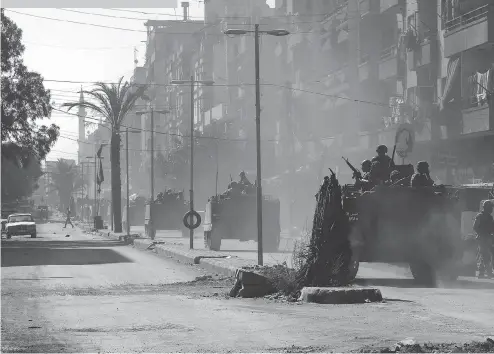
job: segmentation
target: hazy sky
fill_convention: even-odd
[[[32,17],[12,12],[13,11],[45,17],[145,31],[144,22],[148,19],[181,19],[182,9],[137,9],[125,9],[156,14],[152,15],[106,9],[69,9],[93,14],[83,14],[65,11],[58,9],[6,9],[5,13],[23,30],[23,42],[25,46],[24,60],[29,69],[40,73],[45,78],[45,86],[52,90],[52,99],[57,105],[69,101],[77,100],[81,83],[61,83],[48,80],[77,81],[106,81],[113,82],[123,75],[127,80],[132,76],[134,67],[134,46],[138,49],[139,66],[144,64],[143,57],[145,50],[146,33],[103,28],[86,25],[76,24]],[[77,117],[54,111],[51,120],[60,126],[61,136],[48,156],[48,160],[56,159],[61,157],[77,159],[77,146],[78,126]],[[190,16],[196,19],[203,19],[203,5],[197,1],[191,1]],[[129,19],[98,16],[94,14],[129,18]],[[90,88],[91,84],[82,84],[84,88]],[[157,14],[170,14],[171,16]]]

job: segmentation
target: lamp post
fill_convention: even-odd
[[[136,133],[140,134],[140,131],[129,131],[129,128],[126,128],[126,180],[127,178],[126,185],[126,213],[127,217],[126,224],[126,228],[127,236],[131,235],[130,234],[130,218],[129,214],[130,204],[129,199],[130,195],[129,186],[129,133]]]
[[[193,183],[194,147],[194,89],[195,85],[199,85],[212,86],[214,83],[214,81],[208,80],[196,80],[192,74],[190,80],[172,80],[171,84],[175,85],[184,84],[190,84],[191,94],[191,108],[190,131],[190,142],[191,146],[190,157],[190,197],[189,210],[192,216],[194,209],[194,199]],[[190,249],[193,249],[193,245],[194,229],[190,227],[189,242]]]
[[[136,114],[140,116],[144,114],[150,114],[151,116],[151,140],[150,144],[151,146],[151,163],[150,190],[150,194],[151,202],[155,201],[154,200],[154,113],[157,113],[166,114],[171,112],[168,110],[155,110],[152,106],[149,111],[137,111]]]
[[[81,168],[82,179],[81,194],[81,204],[84,197],[85,184],[84,175],[84,166],[85,164],[89,164],[92,162],[86,162],[82,161],[80,162]],[[84,205],[81,210],[81,217],[83,223],[85,219],[84,207]]]
[[[260,102],[260,59],[259,38],[260,34],[265,34],[273,36],[285,36],[289,34],[289,32],[283,29],[262,31],[259,30],[259,24],[255,24],[255,30],[232,29],[224,31],[224,34],[229,35],[244,35],[250,33],[254,33],[255,41],[255,78],[256,100],[256,144],[257,166],[256,186],[257,208],[257,218],[258,240],[258,264],[263,266],[263,249],[262,244],[263,240],[262,235],[262,196],[261,173],[261,150],[260,127],[260,117],[261,113]]]

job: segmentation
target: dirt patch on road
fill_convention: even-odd
[[[358,352],[363,353],[439,353],[494,353],[494,340],[489,338],[483,342],[473,342],[461,344],[453,343],[446,343],[434,344],[436,343],[416,344],[398,345],[391,347],[364,347]]]

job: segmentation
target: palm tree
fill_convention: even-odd
[[[51,173],[51,184],[52,190],[57,191],[58,195],[60,199],[60,206],[62,211],[66,210],[67,207],[70,207],[72,194],[79,186],[81,184],[81,180],[77,170],[75,169],[73,165],[62,159],[58,159],[56,163],[56,168]]]
[[[137,100],[143,96],[146,89],[145,85],[136,86],[127,82],[122,83],[124,77],[121,77],[117,83],[108,84],[100,82],[96,83],[95,88],[89,91],[82,91],[94,102],[75,102],[65,103],[61,106],[66,107],[70,110],[75,107],[82,107],[87,108],[98,114],[102,115],[111,128],[111,146],[110,150],[111,168],[111,182],[113,213],[113,217],[115,232],[122,232],[121,187],[120,162],[120,130],[125,117],[134,107]]]

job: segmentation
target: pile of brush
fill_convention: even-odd
[[[341,286],[347,285],[349,277],[349,267],[352,257],[349,239],[350,229],[350,222],[342,207],[342,189],[333,171],[329,177],[325,177],[324,182],[316,196],[317,203],[313,220],[313,225],[310,239],[305,247],[301,252],[302,256],[298,261],[299,265],[297,277],[297,288],[308,287]]]

